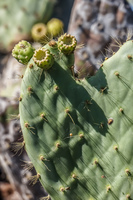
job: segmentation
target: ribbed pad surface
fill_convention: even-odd
[[[74,64],[74,60],[73,55],[65,56],[56,50],[52,50],[47,44],[47,46],[54,55],[55,61],[52,67],[47,71],[40,70],[31,59],[28,65],[22,82],[20,108],[21,124],[24,137],[26,150],[37,171],[40,175],[40,181],[53,200],[118,200],[133,199],[133,105],[133,62],[130,57],[133,51],[133,42],[129,41],[121,47],[119,51],[109,59],[105,61],[100,69],[95,76],[89,79],[77,80],[73,77],[70,69]],[[43,156],[43,161],[39,158]]]

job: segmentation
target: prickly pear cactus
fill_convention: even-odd
[[[21,86],[20,105],[20,120],[25,144],[25,148],[35,168],[37,173],[33,178],[33,184],[39,179],[43,186],[49,194],[52,200],[120,200],[133,199],[133,111],[132,107],[133,91],[132,81],[133,71],[133,41],[128,41],[109,59],[105,59],[96,75],[90,79],[86,78],[80,80],[74,77],[73,69],[74,63],[74,50],[76,46],[76,38],[66,34],[57,41],[52,41],[35,53],[28,63]],[[37,63],[46,63],[42,67]]]
[[[48,21],[52,13],[54,5],[55,5],[55,0],[22,0],[24,1],[18,0],[0,0],[0,47],[0,51],[5,52],[11,51],[14,45],[14,44],[23,39],[31,39],[31,29],[32,27],[35,23],[43,21],[45,23]]]

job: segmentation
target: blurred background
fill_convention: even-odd
[[[127,39],[132,39],[133,31],[133,0],[22,0],[0,0],[0,200],[38,200],[48,195],[38,181],[35,185],[30,184],[30,177],[35,174],[34,167],[31,171],[32,167],[28,157],[23,147],[21,130],[19,120],[18,100],[20,93],[20,83],[26,66],[19,64],[12,56],[12,50],[15,44],[22,40],[28,40],[36,49],[45,44],[53,38],[56,40],[62,34],[66,32],[75,36],[79,47],[75,52],[75,64],[74,68],[76,76],[80,78],[87,76],[93,76],[99,68],[104,59],[111,56]]]

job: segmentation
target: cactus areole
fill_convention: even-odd
[[[80,80],[74,77],[73,69],[74,63],[74,52],[77,43],[75,37],[64,33],[57,41],[52,41],[40,49],[36,50],[28,62],[21,86],[21,92],[19,105],[21,126],[25,143],[25,148],[36,170],[36,176],[50,196],[52,200],[120,200],[133,199],[133,108],[132,104],[133,100],[133,62],[128,55],[133,55],[133,41],[128,41],[120,47],[119,51],[110,58],[104,61],[95,76],[89,78],[85,78]],[[21,52],[19,51],[21,57]]]

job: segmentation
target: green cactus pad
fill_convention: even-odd
[[[62,36],[58,38],[58,47],[61,52],[67,55],[68,55],[74,52],[75,48],[76,48],[77,42],[75,37],[70,35],[71,34],[66,34],[62,35]]]
[[[33,56],[33,59],[37,66],[46,70],[47,70],[52,67],[54,60],[53,56],[48,49],[43,48],[39,48],[41,49],[36,50]]]
[[[23,40],[21,41],[17,44],[15,46],[13,50],[12,49],[12,53],[13,57],[17,59],[18,61],[19,62],[23,64],[27,64],[32,56],[33,56],[34,52],[34,50],[35,50],[29,42]]]
[[[13,46],[21,40],[26,40],[30,41],[31,39],[31,30],[33,25],[37,23],[42,22],[47,23],[50,18],[51,14],[52,14],[55,3],[55,0],[5,0],[0,0],[0,52],[11,52]]]
[[[57,48],[53,48],[53,46],[48,44],[44,47],[54,56],[54,62],[51,68],[46,71],[39,68],[32,58],[29,62],[21,86],[21,99],[19,108],[20,112],[20,120],[25,143],[25,148],[37,172],[36,178],[38,178],[50,196],[52,200],[120,200],[133,199],[133,110],[132,106],[133,94],[133,87],[132,83],[133,71],[133,61],[129,59],[127,55],[132,54],[133,50],[133,41],[127,41],[120,49],[117,53],[103,63],[101,67],[93,78],[76,79],[73,75],[74,54],[66,55]]]

